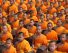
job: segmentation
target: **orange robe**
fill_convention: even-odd
[[[23,10],[27,10],[27,5],[23,3],[21,6]]]
[[[31,51],[32,50],[28,41],[24,40],[21,42],[20,42],[16,45],[17,53],[25,53],[26,52],[27,53]]]
[[[18,20],[14,22],[13,21],[12,26],[14,28],[18,28],[19,26],[19,20]]]
[[[56,32],[53,30],[52,30],[46,34],[47,39],[50,40],[58,40],[57,32]]]
[[[5,49],[7,50],[2,53],[17,53],[16,50],[17,49],[12,46],[11,45],[9,49]]]
[[[9,12],[14,11],[14,13],[17,13],[18,12],[18,8],[17,5],[13,4],[13,5],[9,7]]]
[[[13,41],[13,37],[11,33],[10,32],[6,32],[6,33],[2,35],[1,39],[4,43],[8,38],[11,38]]]
[[[18,28],[18,33],[21,32],[25,33],[24,34],[24,37],[27,38],[29,37],[29,34],[27,29],[23,27],[19,29]]]
[[[36,49],[42,45],[47,45],[48,43],[48,41],[45,35],[41,34],[39,37],[38,35],[34,41],[35,49]]]
[[[47,22],[45,21],[44,20],[41,24],[41,27],[44,31],[47,27]]]
[[[32,27],[29,28],[31,29],[28,29],[29,33],[35,34],[36,32],[36,26],[32,26]]]
[[[63,25],[65,26],[64,27],[68,30],[68,23],[67,23]]]
[[[8,1],[6,1],[5,4],[2,5],[2,7],[4,11],[7,10],[10,4],[10,2]]]
[[[54,8],[50,9],[49,13],[52,14],[56,12],[57,12],[56,8],[52,7]]]
[[[66,42],[62,45],[58,46],[58,49],[56,50],[63,52],[67,52],[68,53],[68,43]]]
[[[59,35],[65,31],[65,28],[63,26],[59,26],[61,27],[56,28],[56,31],[58,35]]]

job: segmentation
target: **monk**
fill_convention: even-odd
[[[61,19],[63,23],[65,20],[65,10],[63,9],[61,9],[60,12],[62,15],[60,19]]]
[[[7,0],[3,0],[2,5],[3,10],[7,12],[10,5],[10,2]]]
[[[58,40],[57,32],[53,30],[52,31],[53,26],[51,22],[50,21],[47,25],[47,27],[46,32],[47,30],[46,36],[48,40]]]
[[[42,31],[41,26],[37,26],[37,31],[35,35],[34,46],[35,50],[36,49],[42,45],[43,45],[47,46],[48,42],[47,37],[41,33]]]
[[[9,12],[11,11],[15,11],[13,12],[16,13],[18,12],[18,8],[16,3],[15,5],[15,0],[10,0],[10,4],[11,4],[9,8]]]
[[[63,33],[59,36],[59,40],[57,41],[59,41],[57,50],[63,52],[67,52],[68,53],[68,43],[66,41],[66,35],[67,34]]]
[[[68,14],[67,16],[66,14],[65,19],[64,27],[68,30]]]
[[[65,31],[66,29],[62,26],[62,22],[59,18],[59,20],[57,20],[57,25],[55,29],[55,30],[57,33],[59,35]]]
[[[32,50],[28,41],[24,39],[24,33],[23,32],[19,32],[18,35],[18,43],[16,45],[17,53],[30,53]]]
[[[7,26],[8,29],[8,33],[9,31],[11,34],[12,28],[11,30],[11,25],[8,24],[6,17],[2,17],[2,24]]]
[[[52,14],[56,12],[57,12],[57,10],[54,6],[53,8],[53,3],[50,3],[49,13]]]
[[[9,30],[8,29],[6,25],[4,25],[2,26],[1,35],[1,41],[4,42],[9,38],[13,40],[13,37],[11,33],[7,31]]]
[[[12,28],[14,28],[18,29],[19,25],[18,15],[16,13],[14,16],[14,21],[12,23]]]
[[[30,20],[30,24],[28,25],[30,25],[28,30],[29,32],[30,33],[35,34],[36,32],[36,26],[34,26],[34,20]]]
[[[24,23],[23,20],[20,20],[19,23],[19,28],[17,29],[17,33],[22,32],[24,33],[24,38],[28,38],[29,36],[28,30],[24,27]]]
[[[18,8],[19,13],[18,11],[18,18],[19,20],[23,19],[23,9],[20,5]]]
[[[57,17],[57,13],[53,13],[53,15],[52,22],[53,20],[54,24],[57,24],[57,20],[60,18]]]
[[[47,24],[48,22],[44,19],[46,19],[44,15],[41,15],[40,18],[41,22],[41,26],[42,30],[45,30],[47,28]]]
[[[44,45],[43,45],[38,48],[36,53],[47,53],[47,47]]]
[[[3,50],[3,53],[18,53],[16,52],[16,48],[14,48],[14,46],[12,44],[12,39],[8,38],[6,41],[5,46],[6,44],[6,49]]]
[[[54,41],[50,41],[48,47],[48,53],[63,53],[61,52],[56,50],[57,46],[56,42]]]

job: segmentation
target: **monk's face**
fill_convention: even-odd
[[[60,20],[58,20],[57,23],[58,26],[61,26],[62,25],[62,21]]]
[[[14,4],[15,0],[10,0],[10,4]]]
[[[57,15],[57,13],[54,13],[53,16],[56,17]]]
[[[7,26],[3,26],[2,29],[3,32],[7,32],[8,28],[7,30]]]
[[[2,18],[3,25],[4,24],[8,23],[7,22],[6,18]]]
[[[24,39],[24,35],[23,34],[19,34],[18,39],[20,41],[22,41]]]
[[[66,34],[62,34],[62,36],[60,38],[61,41],[65,42],[66,40]]]
[[[10,48],[11,44],[12,46],[11,40],[7,40],[6,43],[7,48]]]
[[[55,52],[56,47],[56,43],[54,42],[53,42],[49,44],[49,50],[53,52],[54,50]]]
[[[23,15],[23,18],[27,18],[27,14],[25,12]]]
[[[22,20],[19,24],[20,24],[20,27],[23,27],[24,24]]]
[[[30,22],[31,27],[32,26],[34,25],[34,21],[32,19]]]
[[[37,33],[41,33],[42,31],[41,26],[38,26],[37,29]]]
[[[19,12],[22,12],[23,11],[22,7],[19,7]]]
[[[0,18],[2,18],[2,13],[0,11]]]
[[[46,14],[46,19],[49,20],[50,18],[50,14]]]
[[[50,22],[48,25],[48,30],[51,31],[52,29],[52,24]]]
[[[63,8],[60,12],[62,14],[66,13],[65,12]]]
[[[14,19],[15,21],[18,20],[18,16],[16,15],[14,15]]]

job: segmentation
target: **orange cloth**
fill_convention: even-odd
[[[19,21],[20,20],[23,19],[23,13],[20,13],[18,16]]]
[[[32,50],[28,41],[24,40],[21,42],[20,42],[16,45],[17,53],[22,53],[20,52],[24,53],[27,53],[31,51],[32,51]]]
[[[11,25],[7,24],[6,25],[8,29],[8,32],[12,33],[10,32],[12,32]]]
[[[49,10],[49,13],[52,14],[58,11],[57,10],[57,9],[53,7],[53,8]]]
[[[24,23],[25,25],[30,23],[30,19],[26,18],[24,21]]]
[[[9,49],[5,49],[7,50],[2,53],[17,53],[16,50],[17,49],[12,46],[11,45]]]
[[[66,41],[63,45],[59,45],[58,47],[58,51],[65,52],[67,52],[68,53],[68,43]]]
[[[35,34],[36,32],[36,26],[32,26],[32,27],[29,28],[31,29],[28,29],[29,33]]]
[[[2,0],[0,0],[0,6],[2,4]]]
[[[20,4],[20,0],[16,0],[16,3]]]
[[[8,1],[6,1],[5,4],[2,5],[2,7],[4,11],[7,10],[10,4],[10,2]]]
[[[27,10],[27,5],[23,3],[21,6],[23,10]]]
[[[58,9],[58,13],[59,12],[63,9],[66,9],[62,6],[61,5]]]
[[[60,19],[62,20],[63,23],[65,20],[65,16],[67,15],[62,15]]]
[[[47,7],[44,5],[42,5],[41,8],[42,12],[45,13],[47,12]]]
[[[14,11],[14,13],[17,13],[18,12],[18,8],[17,5],[13,4],[13,5],[9,7],[9,12]]]
[[[38,18],[36,16],[32,16],[31,20],[32,18],[34,21],[38,21]]]
[[[36,49],[42,45],[47,45],[48,43],[48,41],[45,35],[41,34],[39,37],[38,35],[34,41],[35,49]]]
[[[53,30],[52,30],[46,34],[47,39],[50,40],[58,40],[57,32],[56,32]]]
[[[68,31],[68,23],[65,23],[64,26]]]
[[[13,21],[12,26],[14,28],[18,28],[19,26],[19,20],[18,20],[14,22]]]
[[[58,35],[59,35],[65,31],[65,28],[63,26],[59,26],[61,27],[56,28],[56,31]]]
[[[21,32],[25,33],[24,34],[24,37],[27,38],[29,37],[29,34],[27,29],[23,27],[19,29],[18,28],[18,33]]]
[[[43,30],[47,28],[47,23],[48,22],[44,21],[41,23],[41,27]]]
[[[9,38],[11,38],[13,41],[13,37],[12,34],[10,32],[6,32],[6,33],[2,35],[1,39],[3,42],[7,40]]]

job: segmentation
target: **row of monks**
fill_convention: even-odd
[[[68,0],[0,0],[0,53],[68,53]]]

